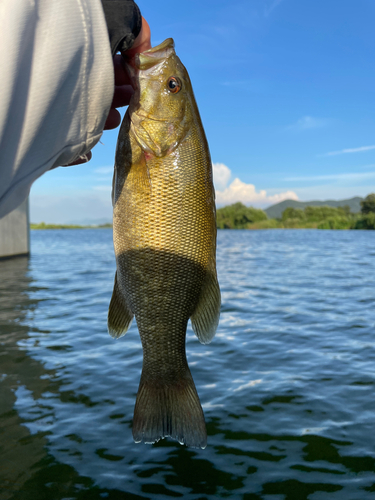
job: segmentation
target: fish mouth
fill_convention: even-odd
[[[148,50],[141,53],[142,54],[154,54],[160,51],[163,51],[169,49],[173,49],[174,51],[174,42],[173,38],[168,38],[158,45],[149,49]]]
[[[169,38],[157,46],[138,54],[134,57],[134,61],[135,67],[140,70],[144,70],[152,67],[160,63],[171,55],[175,54],[174,45],[174,40],[171,38]]]
[[[141,53],[136,54],[131,58],[126,60],[126,68],[132,82],[133,89],[137,87],[137,80],[139,71],[147,70],[159,65],[171,56],[175,55],[174,44],[173,38],[169,38],[157,46]]]

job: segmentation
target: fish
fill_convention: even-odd
[[[116,260],[116,271],[113,292],[108,311],[108,331],[112,337],[118,338],[125,334],[135,316],[143,350],[143,366],[134,411],[132,430],[134,442],[154,443],[168,436],[182,444],[196,448],[206,448],[207,434],[203,411],[186,358],[186,332],[189,319],[193,330],[201,343],[208,344],[213,338],[218,326],[221,300],[216,268],[216,212],[210,152],[188,73],[175,52],[173,39],[169,38],[159,45],[135,56],[128,64],[135,90],[120,128],[116,150],[112,197],[113,205],[113,235]]]

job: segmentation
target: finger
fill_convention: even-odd
[[[140,53],[145,51],[151,48],[151,35],[150,28],[146,20],[142,16],[142,27],[140,32],[138,36],[135,40],[133,45],[131,49],[127,51],[122,53],[125,58],[129,58],[133,57],[136,53]]]
[[[111,108],[116,108],[125,106],[129,105],[130,100],[134,92],[133,88],[129,85],[123,85],[121,86],[116,86],[115,88],[114,97],[112,103]]]
[[[120,125],[121,121],[121,116],[119,112],[116,108],[111,108],[108,115],[107,119],[105,123],[104,130],[109,130],[114,129]]]

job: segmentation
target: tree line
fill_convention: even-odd
[[[305,228],[328,229],[375,229],[375,193],[371,193],[365,199],[361,201],[361,213],[352,213],[349,206],[336,207],[326,206],[308,206],[303,209],[289,207],[284,210],[280,219],[269,219],[263,210],[251,207],[247,207],[240,202],[221,208],[217,210],[217,227],[220,229],[256,229],[279,228]]]

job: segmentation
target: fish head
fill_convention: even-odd
[[[192,120],[192,98],[193,94],[189,75],[175,52],[173,39],[169,38],[156,47],[137,55],[130,61],[129,68],[135,90],[129,106],[129,113],[131,121],[131,129],[137,141],[145,152],[160,157],[172,152],[186,136]]]

